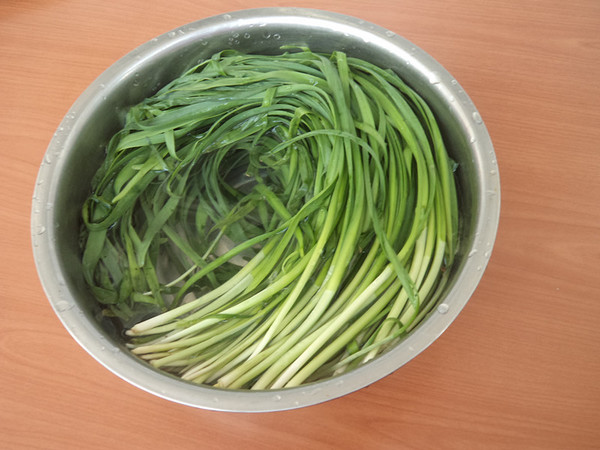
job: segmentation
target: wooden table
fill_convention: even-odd
[[[96,363],[65,331],[44,296],[33,262],[29,225],[33,187],[47,144],[75,98],[109,65],[140,44],[185,23],[227,11],[260,6],[276,6],[282,2],[222,0],[218,2],[125,0],[100,2],[89,0],[3,0],[0,4],[0,174],[4,187],[0,209],[0,362],[0,447],[8,449],[183,448],[512,448],[600,449],[600,276],[600,3],[596,0],[494,0],[483,2],[456,0],[291,1],[286,4],[338,11],[375,22],[409,39],[435,57],[459,80],[481,112],[495,145],[502,184],[502,211],[498,237],[492,258],[482,282],[461,315],[441,338],[406,366],[368,388],[324,404],[283,413],[235,414],[198,410],[162,400],[127,384]]]

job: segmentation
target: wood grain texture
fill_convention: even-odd
[[[230,0],[208,3],[186,1],[3,0],[0,5],[0,175],[5,187],[0,209],[0,362],[0,449],[190,448],[356,448],[473,449],[482,448],[571,449],[600,448],[600,339],[597,331],[600,314],[600,202],[597,194],[600,189],[600,4],[597,0],[577,1],[540,0],[475,2],[464,0],[272,1]],[[283,5],[330,9],[380,24],[424,48],[454,75],[477,105],[493,139],[502,185],[502,214],[496,246],[485,276],[466,308],[439,340],[405,367],[373,385],[338,400],[300,410],[265,414],[233,414],[196,410],[159,399],[124,382],[99,365],[68,335],[50,308],[37,277],[31,250],[29,223],[34,182],[48,142],[75,99],[108,66],[140,44],[181,25],[211,15],[244,8]]]

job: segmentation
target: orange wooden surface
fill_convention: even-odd
[[[1,0],[0,7],[0,176],[3,186],[0,211],[0,449],[199,448],[511,448],[567,449],[600,448],[600,275],[600,3],[596,0],[493,0],[482,2],[467,0],[259,1],[222,0],[218,2],[130,0],[109,1],[75,0]],[[284,4],[334,10],[375,22],[411,40],[431,54],[455,76],[477,105],[495,143],[502,184],[502,214],[496,246],[483,280],[466,308],[443,336],[412,362],[376,384],[340,399],[300,410],[265,414],[233,414],[198,410],[165,401],[135,388],[104,369],[73,341],[56,318],[39,284],[32,257],[29,222],[34,181],[48,142],[74,100],[104,69],[138,45],[180,25],[215,14],[244,8]]]

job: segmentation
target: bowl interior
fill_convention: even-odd
[[[268,8],[221,15],[181,27],[144,44],[113,65],[94,82],[73,105],[50,144],[38,178],[32,220],[34,251],[40,277],[51,303],[66,328],[91,355],[116,374],[143,389],[178,402],[205,408],[235,411],[269,411],[309,405],[334,398],[360,388],[392,372],[424,349],[444,331],[469,299],[485,268],[496,232],[499,208],[499,184],[492,145],[482,120],[470,99],[449,73],[427,54],[400,36],[361,20],[327,12],[288,8]],[[121,337],[108,321],[101,319],[97,307],[82,278],[78,238],[81,206],[89,191],[90,180],[101,162],[108,139],[121,127],[128,108],[152,94],[191,66],[223,49],[232,48],[251,53],[279,53],[283,45],[306,46],[317,52],[341,51],[395,71],[428,102],[438,119],[451,157],[456,161],[462,219],[459,250],[443,308],[434,311],[396,348],[351,373],[311,385],[277,392],[234,392],[191,385],[152,369],[124,351]]]

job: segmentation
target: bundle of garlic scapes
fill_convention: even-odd
[[[107,315],[121,319],[132,352],[153,365],[190,381],[225,388],[262,389],[290,387],[342,373],[370,360],[394,344],[421,321],[443,293],[457,246],[458,209],[452,164],[430,107],[394,73],[338,51],[327,55],[300,49],[272,56],[244,54],[231,50],[218,53],[190,70],[129,111],[125,125],[109,142],[106,158],[93,181],[92,192],[83,209],[82,241],[84,277]]]

